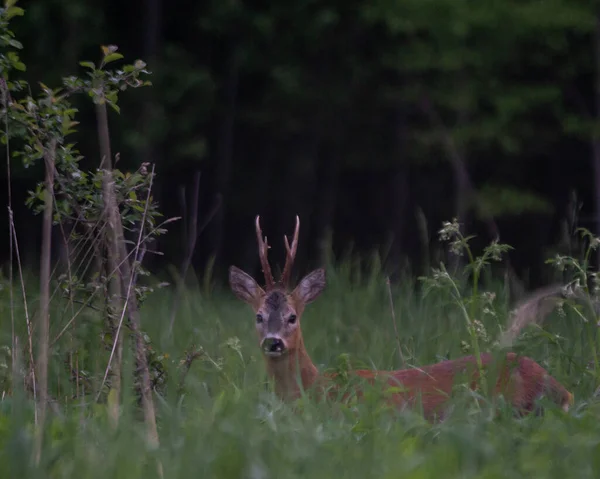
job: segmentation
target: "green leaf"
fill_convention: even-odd
[[[118,113],[120,114],[120,107],[115,103],[111,102],[107,103]]]
[[[9,39],[11,40],[8,40],[8,44],[14,48],[18,49],[22,49],[23,47],[22,43],[17,40],[13,39]]]
[[[79,64],[84,67],[94,70],[96,68],[93,62],[87,61],[80,61]]]
[[[104,58],[104,63],[107,64],[114,61],[121,59],[124,57],[122,54],[118,53],[111,53]]]
[[[19,7],[12,6],[8,8],[7,8],[5,12],[6,19],[10,19],[16,16],[22,16],[24,15],[24,11],[23,9]]]

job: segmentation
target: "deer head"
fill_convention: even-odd
[[[288,356],[292,353],[304,350],[300,324],[300,319],[306,305],[318,297],[325,287],[325,270],[321,268],[314,271],[304,277],[294,289],[290,290],[290,275],[297,249],[299,229],[299,219],[296,215],[296,225],[291,247],[286,236],[284,238],[286,249],[286,261],[279,283],[274,281],[267,257],[269,247],[265,236],[263,240],[258,215],[255,221],[259,255],[265,279],[264,289],[249,275],[235,266],[231,266],[229,272],[229,280],[231,288],[236,297],[250,305],[256,315],[256,328],[261,349],[266,358],[276,360]]]

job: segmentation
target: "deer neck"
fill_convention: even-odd
[[[314,383],[318,376],[318,371],[308,354],[304,346],[303,340],[301,338],[296,348],[281,358],[266,358],[267,371],[269,375],[274,380],[275,390],[276,394],[283,400],[292,400],[299,397],[301,389],[306,390],[310,388]]]

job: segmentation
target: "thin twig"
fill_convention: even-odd
[[[9,299],[11,322],[11,340],[12,352],[11,356],[13,363],[13,370],[16,370],[16,362],[18,358],[17,353],[17,342],[15,328],[13,277],[13,255],[14,251],[12,230],[12,226],[9,225]],[[8,87],[4,79],[0,79],[0,83],[2,90],[2,104],[5,111],[5,128],[6,148],[7,182],[7,190],[8,210],[12,212],[12,193],[11,176],[10,153],[9,128],[8,103]]]
[[[91,304],[90,304],[89,300],[88,302],[76,299],[72,298],[74,299],[70,299],[70,302],[77,304],[83,305],[95,311],[102,312],[103,310]]]
[[[13,362],[15,361],[17,348],[16,344],[15,327],[15,314],[13,290],[13,244],[12,229],[9,224],[8,233],[9,252],[8,275],[8,289],[10,300],[10,316],[11,336],[12,354]],[[8,209],[12,211],[12,194],[10,162],[10,142],[8,136],[8,86],[3,78],[0,81],[2,88],[2,105],[4,109],[4,120],[5,130],[4,134],[6,138],[6,174]]]
[[[110,370],[111,363],[113,359],[118,342],[117,339],[119,336],[130,298],[131,290],[134,283],[135,273],[135,264],[132,270],[129,281],[126,298],[124,302],[115,337],[103,379],[97,393],[96,402],[97,402],[107,378]],[[145,206],[135,250],[135,257],[138,257],[140,244],[142,243],[142,239],[150,198],[153,182],[155,166],[153,164]]]
[[[131,298],[131,290],[134,274],[128,260],[123,260],[122,277],[131,279],[127,292],[121,282],[122,293],[128,298],[125,305],[129,318],[129,322],[135,342],[135,358],[140,381],[141,402],[144,419],[147,429],[147,437],[148,445],[154,449],[159,447],[160,443],[156,419],[155,407],[152,395],[152,387],[144,337],[142,333],[140,315],[135,295]],[[119,221],[115,224],[118,234],[118,242],[115,238],[114,246],[117,250],[120,258],[129,257],[123,237],[122,221],[119,214]],[[139,248],[142,243],[142,236],[148,207],[150,202],[148,196],[135,252],[135,257],[139,257]],[[161,459],[156,458],[158,477],[164,478]],[[118,213],[115,196],[108,198],[114,211]],[[151,190],[152,180],[148,189]]]
[[[195,350],[191,352],[186,353],[186,357],[182,365],[184,369],[181,375],[178,389],[180,394],[183,390],[183,389],[187,375],[188,374],[193,362],[204,355],[204,352],[202,348]]]
[[[180,303],[188,270],[195,250],[198,237],[216,213],[220,205],[220,201],[217,201],[208,217],[199,229],[197,225],[198,215],[199,199],[201,172],[197,171],[195,175],[195,179],[193,195],[193,201],[189,220],[191,225],[187,237],[188,241],[187,246],[186,256],[182,265],[181,272],[181,278],[177,286],[175,298],[171,310],[169,323],[168,338],[172,335],[173,328],[177,310]],[[185,189],[182,201],[182,208],[185,216],[187,211],[185,199]]]
[[[86,306],[82,306],[77,312],[69,321],[55,338],[52,343],[53,344],[60,339],[76,319],[83,310],[85,310]],[[160,228],[165,225],[169,223],[180,219],[180,217],[174,217],[164,221],[159,225],[154,228],[147,234],[146,234],[142,240],[142,243],[152,236],[152,234]],[[120,268],[120,266],[124,264],[134,252],[132,249],[125,257],[108,275],[109,277],[118,272]],[[89,298],[91,302],[91,300],[97,293],[98,289],[92,293]]]
[[[14,348],[16,356],[12,357],[12,373],[13,393],[13,397],[17,397],[17,394],[15,390],[17,384],[21,383],[21,386],[24,386],[24,382],[21,373],[21,352],[19,348],[19,337],[15,335],[13,340]]]
[[[37,391],[35,369],[35,365],[33,353],[33,349],[32,330],[26,295],[26,291],[21,262],[18,241],[15,228],[12,209],[9,208],[9,219],[14,241],[14,246],[17,262],[23,299],[25,317],[28,337],[29,354],[32,382],[32,388],[34,400],[37,404]],[[37,427],[38,421],[37,408],[34,408],[34,423]]]
[[[386,281],[387,285],[391,311],[393,325],[398,348],[399,357],[401,362],[401,367],[404,368],[405,366],[405,360],[402,352],[400,340],[396,322],[395,311],[392,294],[391,288],[391,284],[389,276],[388,276]]]
[[[91,265],[96,258],[93,253],[89,258],[88,262],[84,264],[83,261],[87,259],[87,252],[84,256],[79,264],[77,266],[77,255],[80,253],[76,253],[77,249],[84,251],[83,247],[79,248],[79,243],[76,243],[72,251],[68,247],[69,236],[64,236],[64,240],[67,248],[67,258],[69,281],[69,285],[73,286],[73,277],[84,278]],[[67,309],[71,306],[71,317],[73,317],[75,313],[72,302],[73,300],[73,292],[70,287],[69,294],[69,302],[65,308],[63,315],[65,314]],[[52,298],[62,289],[59,283],[53,292]],[[99,229],[99,235],[103,233],[106,223]],[[88,251],[97,253],[94,248],[89,248]],[[63,235],[65,235],[64,231],[61,226],[61,231],[63,231]],[[75,271],[71,270],[75,265]],[[75,256],[72,260],[71,256]],[[79,271],[83,267],[83,271]]]
[[[190,225],[186,255],[182,269],[182,278],[185,279],[193,254],[197,240],[198,207],[200,187],[201,172],[199,170],[195,175],[194,181],[193,202],[191,206]]]

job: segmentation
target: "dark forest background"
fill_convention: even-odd
[[[545,258],[567,248],[575,226],[585,226],[597,232],[600,209],[600,30],[598,2],[581,0],[370,0],[292,0],[285,2],[222,0],[136,0],[128,2],[104,0],[23,0],[20,4],[28,13],[11,24],[22,44],[27,79],[57,86],[63,76],[82,73],[78,61],[99,59],[100,45],[115,44],[128,59],[140,58],[147,62],[153,86],[123,96],[120,115],[110,110],[111,136],[121,170],[138,168],[143,161],[156,164],[155,196],[166,216],[182,216],[184,220],[171,224],[157,247],[165,256],[147,256],[148,266],[158,272],[185,259],[196,188],[198,192],[198,240],[191,263],[200,277],[214,261],[214,273],[221,279],[230,263],[258,273],[254,219],[260,213],[263,230],[273,246],[271,260],[283,262],[283,233],[292,234],[296,213],[301,219],[298,271],[325,261],[330,245],[334,254],[380,252],[388,273],[419,272],[436,261],[436,233],[443,222],[457,215],[467,231],[487,243],[499,233],[501,241],[511,244],[510,262],[521,278],[531,285],[546,281]],[[28,169],[13,161],[15,220],[24,262],[37,268],[41,219],[24,206],[27,193],[43,177],[42,166]],[[100,158],[92,103],[83,100],[77,104],[81,111],[77,140],[88,168],[97,168]],[[1,236],[3,261],[8,259],[8,234]],[[0,209],[0,222],[6,225],[6,208]]]

